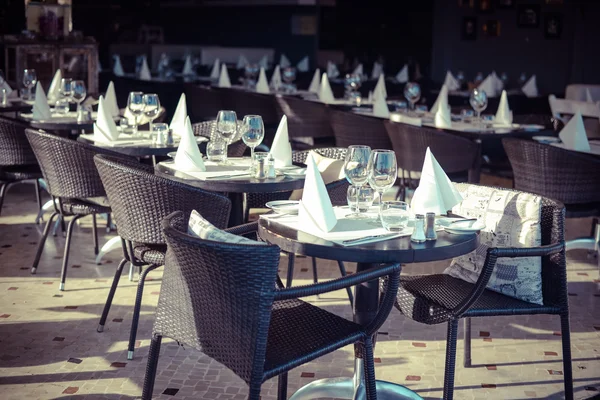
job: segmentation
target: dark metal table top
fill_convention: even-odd
[[[80,136],[79,136],[77,140],[87,143],[93,144],[100,147],[104,147],[113,151],[126,155],[134,157],[155,156],[167,156],[170,152],[177,152],[178,144],[168,146],[164,145],[162,146],[153,144],[149,144],[113,146],[104,146],[100,143],[96,144],[93,140]],[[199,143],[201,151],[204,152],[202,146],[206,147],[207,137],[206,140],[201,143]]]
[[[0,103],[0,112],[31,112],[32,106],[31,104],[28,104],[24,102],[18,101],[10,101],[5,105],[1,105]]]

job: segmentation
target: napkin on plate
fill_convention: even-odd
[[[445,85],[447,84],[443,84],[440,90],[440,92],[436,100],[432,106],[430,110],[430,113],[434,114],[438,111],[439,105],[441,101],[445,101],[446,104],[448,104],[448,90],[449,90],[448,86]]]
[[[221,66],[220,76],[219,74],[218,79],[218,87],[230,88],[231,86],[231,82],[229,77],[227,68],[224,62]],[[218,60],[214,62],[217,64]],[[212,79],[212,75],[211,73],[211,77]]]
[[[362,77],[364,73],[363,68],[363,64],[361,63],[354,69],[353,74],[357,75]]]
[[[93,130],[93,140],[99,142],[108,142],[117,141],[119,134],[117,128],[110,111],[106,104],[103,96],[99,96],[99,100],[98,109],[96,122],[94,123]]]
[[[62,74],[60,69],[57,69],[49,87],[48,92],[47,98],[49,102],[53,104],[58,100],[59,100],[61,96],[60,93],[60,87],[62,78]]]
[[[269,85],[267,80],[265,71],[264,67],[261,67],[260,70],[258,80],[255,88],[256,92],[266,94],[270,93]]]
[[[278,168],[287,167],[292,165],[292,152],[291,145],[289,141],[289,138],[287,122],[287,117],[284,115],[281,119],[276,132],[271,148],[270,153],[275,160],[275,167]]]
[[[185,93],[182,93],[177,106],[171,122],[169,126],[175,136],[183,136],[186,128],[187,113],[186,98]]]
[[[385,118],[389,118],[390,115],[388,107],[385,99],[381,96],[376,96],[373,105],[373,115],[377,117]]]
[[[222,66],[221,66],[219,58],[216,58],[213,65],[210,76],[211,79],[215,80],[219,79],[220,75],[219,76],[220,72],[222,76]],[[225,65],[224,63],[223,66]]]
[[[34,120],[47,120],[51,118],[51,114],[47,99],[44,91],[39,81],[38,81],[36,85],[35,100],[32,110],[32,116]]]
[[[337,221],[329,195],[322,177],[313,158],[312,154],[309,153],[307,160],[307,168],[303,193],[302,200],[300,201],[298,219],[301,227],[306,227],[309,232],[316,230],[330,232],[336,225]]]
[[[307,56],[305,56],[297,65],[296,67],[299,72],[308,72],[309,68],[309,57]]]
[[[492,75],[490,74],[482,81],[478,87],[478,89],[485,91],[488,97],[495,97],[496,95],[496,86]]]
[[[374,79],[378,79],[379,77],[383,72],[383,65],[378,62],[375,62],[372,69],[371,78]]]
[[[447,88],[447,89],[451,91],[455,91],[460,89],[460,85],[458,81],[453,75],[450,71],[447,71],[444,82],[444,84]]]
[[[144,55],[142,58],[142,64],[140,69],[138,78],[141,80],[145,80],[147,81],[151,80],[151,75],[147,60],[147,57]]]
[[[581,113],[578,111],[569,121],[559,133],[559,137],[568,149],[579,151],[589,151],[591,150],[585,129],[585,127]]]
[[[586,88],[586,102],[593,103],[594,103],[592,96],[589,90],[589,88]]]
[[[237,66],[236,64],[237,69],[244,69],[247,64],[249,64],[249,63],[246,57],[242,54],[240,54],[238,59]]]
[[[282,53],[280,56],[279,66],[282,68],[286,68],[291,66],[291,64],[288,58]]]
[[[539,93],[538,91],[537,84],[536,75],[532,75],[529,79],[521,89],[524,94],[528,97],[538,97]]]
[[[320,90],[320,76],[321,76],[319,67],[318,69],[317,67],[314,74],[309,87],[308,91],[312,93],[319,94]]]
[[[374,99],[380,98],[380,96],[383,100],[387,99],[387,93],[384,74],[382,72],[379,77],[373,93]]]
[[[124,71],[121,62],[120,56],[118,55],[113,55],[114,64],[113,65],[113,74],[120,77],[124,76]]]
[[[110,81],[104,97],[104,106],[109,110],[110,114],[114,117],[118,117],[120,114],[120,110],[117,102],[115,89],[112,81]]]
[[[261,68],[268,69],[269,64],[267,55],[264,55],[260,60],[258,64]]]
[[[188,54],[185,59],[184,65],[183,67],[182,74],[185,76],[194,75],[195,73],[192,63],[191,56]]]
[[[270,85],[270,86],[274,91],[278,91],[281,86],[282,82],[280,67],[278,64],[275,68],[271,78]]]
[[[411,203],[411,209],[416,214],[424,214],[428,212],[434,212],[438,215],[446,214],[455,205],[462,201],[462,197],[456,189],[431,152],[429,148],[427,148],[419,185],[415,191]]]
[[[495,124],[499,124],[504,125],[511,126],[513,118],[512,112],[509,107],[507,96],[507,92],[503,89],[502,92],[497,112],[495,116],[495,121],[494,119]]]
[[[400,83],[404,83],[408,82],[409,79],[408,66],[405,64],[401,70],[398,73],[395,78]]]
[[[327,73],[323,73],[321,81],[321,83],[319,91],[319,97],[320,101],[324,103],[329,104],[333,103],[335,100],[332,90],[330,86]]]
[[[339,76],[339,71],[337,67],[333,62],[329,61],[327,63],[327,75],[333,79]]]
[[[189,117],[187,117],[185,121],[185,128],[182,132],[181,138],[174,161],[175,169],[186,172],[204,172],[206,169],[195,137],[193,131]]]

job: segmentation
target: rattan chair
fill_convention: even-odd
[[[0,215],[6,193],[11,185],[20,182],[34,180],[38,207],[41,208],[40,178],[42,178],[42,174],[34,154],[29,143],[26,138],[24,132],[27,126],[17,121],[8,118],[0,117]]]
[[[560,316],[561,322],[565,393],[567,399],[573,399],[568,300],[564,235],[564,205],[543,197],[540,223],[542,236],[542,246],[534,248],[488,248],[486,259],[476,283],[472,284],[445,274],[439,274],[419,276],[402,276],[398,292],[396,306],[406,317],[424,324],[433,324],[448,323],[444,386],[443,399],[453,399],[457,333],[459,320],[464,317],[464,367],[471,367],[471,317],[526,315],[547,314]],[[543,305],[529,303],[486,289],[487,284],[499,258],[508,258],[523,257],[541,257],[542,265],[542,279]],[[464,189],[468,184],[458,184],[458,190]]]
[[[99,155],[94,160],[111,206],[118,233],[124,243],[124,257],[117,268],[97,330],[102,333],[124,265],[129,262],[138,267],[147,266],[140,274],[130,333],[128,352],[128,359],[133,359],[135,343],[145,279],[149,272],[163,265],[166,246],[161,227],[161,219],[175,211],[183,211],[188,219],[192,210],[196,210],[217,227],[226,228],[231,208],[231,202],[227,197],[154,175],[152,168],[138,163],[125,162],[121,159]]]
[[[285,115],[287,118],[289,137],[293,147],[298,148],[306,148],[307,144],[293,140],[296,138],[307,137],[313,138],[324,139],[330,138],[333,143],[334,138],[334,134],[330,124],[329,113],[329,107],[319,102],[309,101],[293,97],[276,95],[276,110],[277,114],[280,119]]]
[[[335,136],[336,146],[341,147],[347,147],[351,145],[365,145],[371,147],[371,149],[392,149],[392,144],[383,125],[382,119],[378,118],[360,115],[346,111],[330,110],[330,122]]]
[[[185,93],[188,106],[188,114],[192,122],[206,121],[215,119],[219,111],[225,108],[222,101],[221,91],[190,83],[186,83],[184,86],[184,93]]]
[[[73,229],[76,221],[85,216],[92,216],[93,224],[94,250],[98,255],[98,239],[96,225],[96,214],[111,213],[111,208],[84,200],[89,198],[106,196],[105,191],[93,161],[94,155],[99,153],[110,154],[124,158],[124,156],[114,152],[81,142],[63,138],[43,132],[30,129],[26,129],[25,133],[38,161],[49,192],[54,201],[54,211],[47,223],[37,249],[36,255],[32,266],[31,273],[36,273],[45,242],[54,218],[58,215],[63,219],[72,216],[67,231],[61,276],[60,291],[64,290],[68,264],[69,252]]]
[[[157,367],[162,337],[172,338],[182,345],[193,347],[229,368],[249,385],[249,400],[259,400],[262,382],[279,375],[278,399],[287,399],[287,371],[349,344],[364,343],[365,378],[368,398],[376,398],[373,353],[373,335],[386,319],[393,305],[399,278],[399,264],[381,267],[324,283],[284,289],[277,282],[280,248],[273,245],[234,244],[203,240],[186,234],[187,220],[181,212],[170,215],[162,222],[168,247],[162,283],[150,347],[142,398],[151,400]],[[357,324],[298,299],[302,297],[324,293],[370,281],[383,276],[389,276],[390,290],[382,299],[380,308],[372,322],[367,325]]]
[[[192,124],[194,135],[206,137],[210,140],[222,140],[216,130],[216,119],[211,121],[206,121]],[[242,121],[238,120],[238,127],[236,136],[233,137],[227,151],[228,157],[242,157],[246,151],[247,147],[241,138],[243,133],[242,126]]]

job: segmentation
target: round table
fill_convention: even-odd
[[[260,218],[257,234],[266,242],[277,245],[284,251],[302,255],[340,261],[357,262],[357,273],[376,267],[381,264],[426,262],[447,259],[466,254],[476,249],[478,245],[478,234],[455,235],[444,232],[438,232],[438,240],[421,243],[412,243],[409,237],[396,238],[378,242],[348,247],[340,246],[328,241],[283,225],[274,220]],[[314,381],[299,389],[289,400],[305,400],[323,397],[330,397],[351,399],[360,398],[356,393],[364,392],[363,359],[355,358],[354,378],[328,378]],[[355,287],[353,316],[356,323],[367,324],[373,319],[377,312],[379,304],[379,281],[375,280]],[[411,399],[420,399],[418,395],[406,387],[391,382],[377,381],[378,398]]]
[[[9,112],[16,112],[14,113],[23,112],[31,112],[32,106],[32,105],[23,102],[17,101],[10,101],[5,105],[1,105],[0,103],[0,113]]]
[[[229,226],[236,226],[244,223],[244,195],[247,193],[268,193],[290,191],[303,188],[304,184],[304,177],[293,177],[285,175],[269,179],[258,179],[247,176],[235,177],[228,179],[223,179],[205,180],[195,179],[185,173],[169,168],[162,164],[157,164],[155,168],[156,174],[171,179],[212,192],[222,192],[227,193],[232,203],[232,208],[229,221]]]
[[[167,145],[143,144],[134,144],[110,146],[95,142],[91,139],[79,136],[77,140],[87,143],[93,144],[99,147],[103,147],[122,154],[134,157],[159,156],[168,156],[169,153],[176,152],[178,147],[178,144],[167,146]],[[202,137],[197,137],[200,151],[205,154],[206,144],[210,139]]]

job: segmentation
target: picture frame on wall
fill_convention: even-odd
[[[538,28],[540,24],[540,5],[531,4],[529,5],[519,5],[517,13],[517,26],[521,28]]]
[[[462,40],[477,40],[477,19],[474,17],[464,17],[462,23],[462,30],[461,28],[462,35],[461,33]]]
[[[563,30],[562,21],[562,15],[558,13],[547,13],[544,17],[544,34],[546,39],[560,39],[562,35],[562,28]]]
[[[496,0],[496,7],[499,9],[508,9],[513,8],[515,4],[515,0]]]
[[[500,29],[501,23],[497,20],[488,20],[483,26],[482,28],[485,36],[490,37],[496,37],[500,36]]]
[[[491,0],[478,0],[477,11],[480,13],[492,13],[493,11],[493,1]]]

